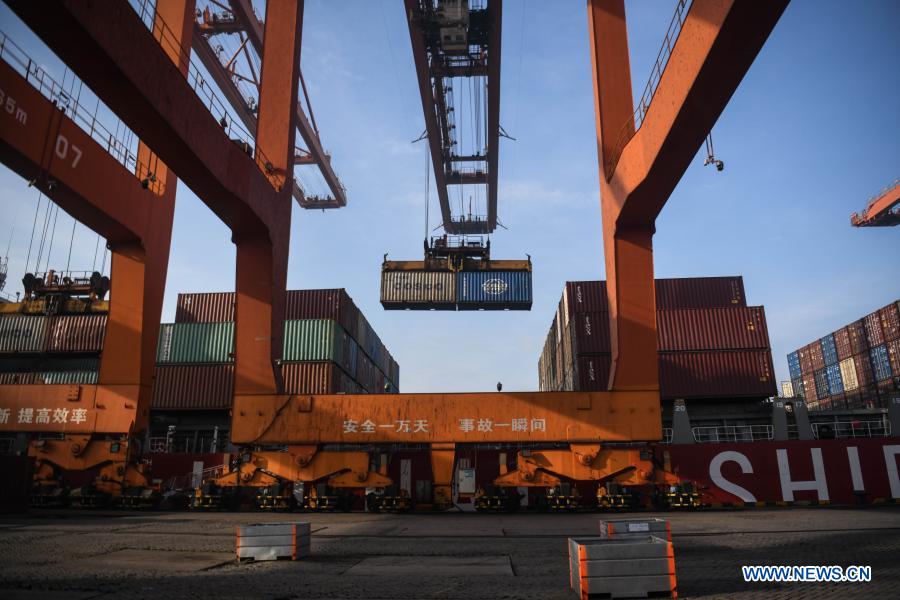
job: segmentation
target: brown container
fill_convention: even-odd
[[[285,386],[285,392],[289,394],[319,394],[352,393],[358,392],[358,388],[351,378],[332,362],[306,362],[302,363],[282,363],[282,374]]]
[[[882,329],[881,319],[878,310],[866,316],[863,320],[864,322],[866,337],[869,347],[874,347],[884,343],[884,333]]]
[[[51,353],[99,352],[102,350],[107,320],[107,316],[98,314],[83,314],[79,315],[58,316],[53,318],[50,327],[47,351]]]
[[[233,321],[235,313],[235,292],[216,292],[214,293],[186,293],[178,294],[177,301],[175,323],[207,323]]]
[[[797,351],[800,363],[801,371],[802,374],[811,373],[814,371],[809,347],[808,345],[801,348]]]
[[[657,327],[658,349],[664,351],[721,350],[738,349],[769,349],[769,341],[764,310],[761,306],[725,308],[675,310],[657,310]]]
[[[837,354],[839,361],[850,357],[853,353],[850,340],[850,336],[849,325],[834,332],[834,338]]]
[[[900,339],[896,339],[885,343],[886,344],[890,366],[894,377],[900,376]]]
[[[868,350],[853,357],[856,368],[858,383],[861,389],[875,383],[874,375]]]
[[[232,402],[234,368],[232,364],[199,364],[195,365],[162,365],[156,367],[153,394],[152,408],[157,409],[188,410],[218,410],[231,408]]]
[[[606,281],[573,281],[565,283],[562,302],[564,313],[569,318],[575,314],[591,312],[603,312],[608,311],[608,303]]]
[[[773,375],[771,352],[764,350],[745,350],[741,351],[689,352],[660,353],[659,358],[661,397],[665,399],[684,398],[716,398],[765,397],[776,396],[777,390]]]
[[[285,318],[289,320],[300,319],[327,319],[336,321],[352,336],[357,330],[357,321],[359,314],[359,310],[344,289],[317,289],[315,290],[289,290],[286,297],[285,312]]]
[[[816,384],[815,377],[813,372],[808,372],[803,374],[803,381],[805,398],[807,401],[816,399],[817,397]]]
[[[900,303],[894,302],[879,310],[879,314],[885,341],[892,341],[900,339]]]
[[[578,367],[578,391],[606,391],[608,382],[611,364],[611,355],[607,354],[602,355],[586,356],[580,356],[577,361]]]
[[[572,350],[573,354],[586,354],[607,353],[611,351],[610,342],[609,313],[605,312],[589,312],[573,315],[569,325],[572,331],[568,334],[573,338],[574,346]]]
[[[32,372],[0,372],[0,385],[33,384],[35,374]]]
[[[861,318],[860,320],[855,321],[846,326],[850,340],[851,354],[856,355],[868,351],[869,347],[866,336],[864,322]]]
[[[742,277],[714,277],[694,278],[656,279],[656,304],[657,310],[666,309],[708,308],[746,306],[743,280]]]
[[[806,347],[813,370],[817,371],[825,368],[824,358],[821,345],[818,340],[809,344]]]

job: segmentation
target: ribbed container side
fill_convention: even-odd
[[[781,382],[781,393],[782,397],[789,398],[794,397],[794,391],[792,383],[790,380]]]
[[[315,319],[311,320],[294,320],[285,322],[283,361],[330,361],[338,363],[348,370],[350,369],[350,362],[349,337],[337,323],[331,320]]]
[[[0,353],[39,353],[45,351],[50,323],[50,317],[14,314],[0,315]]]
[[[866,337],[869,347],[872,348],[884,343],[884,334],[882,328],[880,316],[878,310],[866,316],[863,320],[864,322]]]
[[[454,309],[456,302],[456,274],[451,272],[411,271],[386,271],[382,273],[381,286],[381,303],[387,309],[419,308]]]
[[[78,352],[98,352],[102,350],[107,320],[107,315],[92,314],[57,316],[51,320],[47,351],[53,353]]]
[[[844,327],[833,333],[838,360],[842,361],[852,356],[853,353],[850,340],[850,333],[848,327]]]
[[[346,332],[351,335],[356,334],[359,310],[344,288],[337,289],[289,290],[286,295],[285,314],[285,320],[327,319],[337,321]]]
[[[769,341],[764,311],[762,307],[735,307],[733,308],[718,308],[657,311],[657,334],[659,351],[723,350],[734,349],[769,349]]]
[[[176,308],[175,323],[213,323],[233,321],[235,317],[235,292],[216,292],[214,293],[186,293],[178,294]]]
[[[532,302],[532,274],[528,271],[462,271],[457,274],[456,286],[458,309],[463,310],[486,309],[530,309]]]
[[[879,310],[883,334],[886,341],[892,341],[900,339],[900,303],[894,302]]]
[[[872,366],[872,364],[869,352],[866,351],[853,357],[856,368],[858,381],[861,388],[870,386],[876,382]]]
[[[32,372],[0,372],[0,385],[34,384],[34,378],[35,374]]]
[[[289,394],[316,394],[349,393],[355,389],[352,380],[332,362],[303,362],[301,363],[282,363],[281,369],[285,387],[285,392]]]
[[[52,384],[58,385],[63,384],[96,384],[98,379],[98,371],[80,371],[51,371],[37,372],[34,377],[35,383]]]
[[[814,371],[822,370],[826,366],[821,344],[818,340],[809,344],[808,347],[811,363]]]
[[[763,350],[746,350],[740,351],[686,352],[664,352],[659,354],[660,381],[661,395],[664,399],[685,398],[710,398],[769,397],[777,395],[777,388],[772,373],[772,361],[770,352]]]
[[[198,364],[194,365],[161,365],[156,367],[152,401],[152,409],[197,410],[227,409],[231,407],[234,379],[234,366],[230,364]]]
[[[839,367],[845,392],[850,392],[858,389],[859,385],[857,377],[855,364],[853,358],[850,357],[843,360],[839,363]]]
[[[234,322],[225,322],[221,323],[184,323],[162,324],[158,341],[157,364],[188,364],[232,362],[234,349]]]
[[[797,351],[791,353],[787,355],[790,376],[792,380],[799,378],[802,374],[800,363],[799,355]]]
[[[828,392],[830,396],[835,396],[844,392],[844,386],[841,374],[841,370],[839,364],[834,364],[826,367],[825,371],[826,373]]]
[[[810,373],[814,370],[813,367],[809,347],[808,345],[796,350],[800,361],[801,371],[803,374]]]
[[[833,334],[825,336],[819,340],[825,365],[829,366],[837,364],[838,360],[837,352]]]
[[[692,308],[713,308],[746,306],[743,280],[741,276],[735,277],[718,277],[659,279],[655,281],[657,310],[685,309]]]
[[[577,360],[578,382],[578,390],[583,391],[606,391],[608,383],[611,365],[611,355],[607,354],[602,355],[584,356],[579,356]]]
[[[856,355],[867,351],[869,347],[865,331],[864,321],[861,319],[856,321],[855,321],[846,326],[850,338],[851,350],[852,355]]]
[[[804,391],[804,397],[807,402],[817,400],[817,392],[816,388],[815,377],[811,371],[803,374],[802,380]]]
[[[563,313],[568,320],[575,314],[593,312],[608,312],[608,304],[606,281],[573,281],[566,282],[562,298]]]
[[[882,381],[892,378],[892,371],[889,360],[887,347],[883,344],[870,349],[870,355],[873,371],[876,381]]]
[[[574,330],[574,343],[573,354],[594,354],[611,352],[609,316],[607,312],[589,312],[574,314],[568,326]]]
[[[805,397],[805,393],[804,386],[802,378],[796,378],[791,381],[792,386],[795,396],[800,397]]]
[[[828,396],[829,393],[827,376],[824,368],[814,371],[817,398],[821,399]]]
[[[888,351],[888,357],[892,372],[896,376],[900,375],[900,338],[886,343]]]

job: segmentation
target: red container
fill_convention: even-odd
[[[204,323],[233,321],[235,313],[235,292],[216,292],[214,293],[184,293],[178,294],[177,301],[175,323]]]
[[[562,303],[564,314],[570,319],[575,314],[591,312],[603,312],[608,311],[608,302],[606,281],[574,281],[566,282],[563,294]]]
[[[359,390],[354,381],[332,362],[305,362],[303,363],[282,363],[282,374],[285,386],[285,392],[289,394],[317,394],[354,393]]]
[[[830,410],[833,408],[833,404],[832,397],[827,397],[820,399],[818,405],[817,410],[822,411],[826,410]]]
[[[874,384],[875,380],[870,358],[869,354],[867,351],[853,357],[857,373],[857,378],[860,388]]]
[[[802,374],[810,373],[814,370],[808,345],[801,348],[797,351],[800,362],[801,370]]]
[[[574,354],[586,354],[607,353],[611,351],[610,344],[609,313],[605,312],[589,312],[574,315],[569,325],[572,331],[567,335],[571,336],[574,332]]]
[[[895,377],[900,376],[900,338],[886,343],[890,365],[892,372]]]
[[[232,404],[234,369],[233,364],[194,365],[161,365],[156,367],[153,393],[152,408],[157,409],[188,410],[217,410],[230,408]]]
[[[850,338],[851,352],[853,356],[868,351],[869,347],[866,336],[864,322],[863,320],[857,320],[846,326]]]
[[[708,308],[746,306],[743,280],[741,276],[735,277],[717,277],[660,279],[656,279],[656,310],[666,309]]]
[[[805,397],[807,401],[810,401],[817,398],[817,393],[814,372],[808,372],[803,374],[803,381]]]
[[[878,311],[880,318],[885,341],[891,341],[900,339],[900,307],[896,301]]]
[[[761,306],[725,308],[674,310],[657,310],[657,327],[658,349],[664,351],[719,350],[742,349],[769,349],[769,341],[764,310]]]
[[[359,310],[344,289],[317,289],[315,290],[289,290],[286,297],[285,312],[285,319],[289,320],[300,319],[325,319],[337,321],[352,337],[357,331],[357,323],[359,316]]]
[[[663,399],[686,398],[725,398],[748,397],[770,397],[778,394],[774,380],[771,353],[765,350],[745,350],[743,351],[689,352],[660,353],[659,358],[661,395]]]
[[[0,372],[0,385],[33,384],[35,374],[31,372]]]
[[[818,340],[806,346],[813,370],[817,371],[825,368],[824,358],[821,346]]]
[[[863,321],[864,321],[866,337],[869,347],[874,347],[884,343],[884,333],[882,329],[881,320],[878,310],[864,317]]]
[[[853,355],[851,344],[849,326],[840,329],[834,332],[834,338],[838,359],[843,360]]]
[[[52,353],[100,352],[102,349],[107,320],[107,316],[99,314],[84,314],[78,315],[57,316],[51,320],[47,351]]]
[[[611,362],[611,355],[605,354],[603,355],[585,356],[581,356],[577,359],[578,367],[578,390],[583,391],[606,391],[610,372]]]

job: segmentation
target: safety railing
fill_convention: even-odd
[[[854,223],[868,218],[872,205],[886,193],[900,184],[900,178],[897,178],[890,184],[884,187],[868,199],[866,207],[861,214],[856,212],[852,213],[851,218]]]
[[[675,8],[675,12],[666,32],[662,45],[651,70],[649,78],[632,116],[622,127],[620,131],[610,157],[607,158],[605,167],[607,178],[611,177],[626,145],[633,138],[644,122],[654,96],[683,25],[692,0],[679,0]]]
[[[821,422],[812,424],[813,434],[816,439],[849,438],[862,438],[887,437],[891,435],[891,425],[889,421],[881,420],[868,420],[866,421],[855,421]]]
[[[692,432],[693,437],[696,442],[701,443],[738,442],[747,442],[767,440],[772,440],[774,437],[773,425],[742,425],[726,426],[715,426],[693,427]]]
[[[162,194],[165,188],[155,177],[151,166],[139,161],[136,154],[137,138],[134,133],[120,122],[115,125],[115,133],[98,118],[98,114],[111,114],[110,110],[98,100],[95,109],[91,111],[52,77],[19,46],[9,38],[5,32],[0,31],[0,57],[46,98],[52,102],[107,152],[112,157],[140,180],[144,186],[157,194]],[[75,80],[72,85],[71,90],[82,82]]]
[[[258,165],[263,173],[275,189],[281,189],[286,180],[285,174],[278,176],[272,164],[262,151],[255,147],[254,137],[241,126],[238,118],[228,110],[228,103],[220,99],[214,92],[214,83],[204,77],[201,66],[191,59],[191,49],[184,47],[168,24],[156,14],[156,0],[129,0],[129,4],[162,48],[175,57],[175,61],[181,73],[187,72],[185,79],[207,110],[223,129],[228,138],[239,145]]]

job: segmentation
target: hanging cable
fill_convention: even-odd
[[[430,164],[431,160],[430,153],[430,147],[426,145],[426,179],[425,202],[425,240],[427,244],[429,233],[429,206],[430,184],[430,176],[431,168]]]
[[[70,268],[70,264],[74,239],[74,235],[77,224],[77,220],[73,218],[73,226],[71,235],[69,248],[65,272],[68,273]]]
[[[105,272],[105,268],[108,249],[108,246],[105,245],[103,255],[101,267],[100,271],[101,275]]]
[[[52,203],[48,197],[48,201],[44,215],[44,224],[42,230],[41,240],[38,248],[38,252],[34,269],[35,274],[40,271],[40,266],[43,256],[43,252],[46,241],[47,234],[49,229],[49,224],[51,219],[50,215],[52,211]]]
[[[54,213],[53,223],[48,249],[46,260],[46,264],[45,271],[49,271],[49,267],[52,249],[53,244],[55,236],[55,230],[58,218],[59,206],[54,204],[55,208]]]
[[[97,235],[97,239],[95,245],[95,249],[94,256],[92,264],[91,271],[94,272],[96,268],[96,261],[99,247],[100,237],[99,232]]]
[[[39,190],[39,196],[34,218],[33,227],[29,244],[28,254],[26,260],[25,265],[26,271],[31,260],[30,259],[36,226],[38,215],[43,197],[42,193]]]

